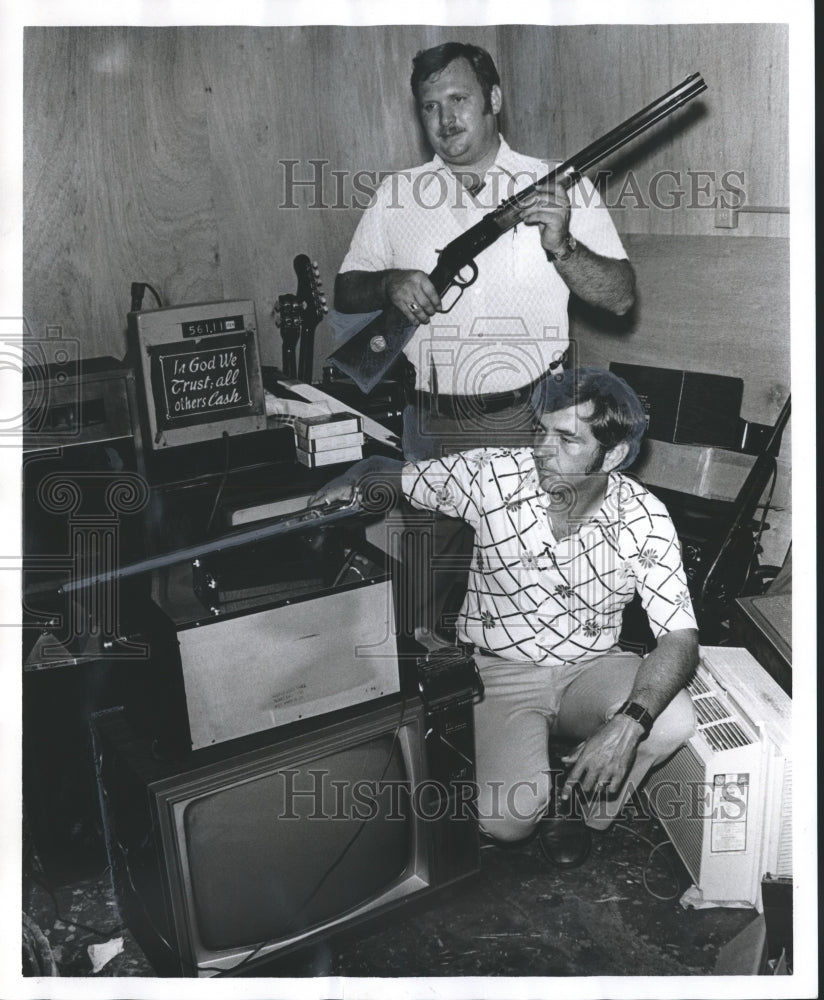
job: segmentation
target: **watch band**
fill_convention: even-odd
[[[653,725],[653,719],[650,713],[638,703],[627,701],[617,710],[616,714],[624,714],[641,724],[644,732],[643,738],[646,738],[649,734]]]
[[[561,250],[556,252],[545,249],[546,258],[552,263],[566,261],[575,251],[578,245],[577,240],[571,234],[567,233]]]

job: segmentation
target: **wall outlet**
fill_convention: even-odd
[[[724,228],[733,229],[738,227],[738,210],[733,208],[724,206],[720,204],[715,207],[714,224],[715,228]]]

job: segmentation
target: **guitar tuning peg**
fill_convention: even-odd
[[[312,266],[316,273],[319,271],[318,261],[312,261]]]
[[[322,307],[323,313],[325,314],[329,312],[328,306],[324,303]]]
[[[274,312],[279,313],[281,308],[280,303],[279,301],[274,304]]]
[[[281,320],[279,316],[276,316],[275,320],[275,324],[278,329],[281,327]]]
[[[327,301],[327,298],[325,294],[321,294],[319,298],[322,305],[326,305]]]

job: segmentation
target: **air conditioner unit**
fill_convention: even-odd
[[[738,648],[702,647],[699,667],[688,688],[697,714],[697,731],[687,744],[648,777],[644,790],[654,811],[689,872],[703,901],[717,904],[750,904],[762,913],[761,880],[767,874],[790,879],[792,872],[792,807],[791,700],[747,650]]]

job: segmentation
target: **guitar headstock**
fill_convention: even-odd
[[[298,281],[297,288],[297,298],[302,304],[303,312],[304,328],[313,332],[328,310],[326,297],[322,290],[322,282],[320,278],[317,262],[311,261],[307,255],[302,254],[295,257],[293,264]]]
[[[275,307],[276,323],[280,330],[283,343],[283,369],[288,378],[298,377],[307,382],[311,381],[312,361],[315,329],[328,310],[317,263],[303,253],[294,258],[293,266],[297,277],[297,293],[280,295]],[[301,344],[299,373],[294,351],[299,342]]]

